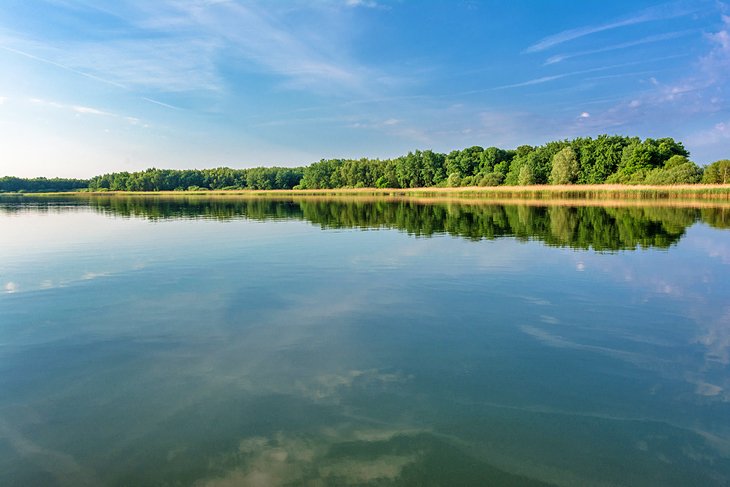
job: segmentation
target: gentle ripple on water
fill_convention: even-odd
[[[322,485],[721,486],[730,484],[730,237],[727,208],[531,206],[320,199],[125,198],[109,197],[71,199],[0,198],[0,485]]]

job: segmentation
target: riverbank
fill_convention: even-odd
[[[720,185],[691,184],[691,185],[660,186],[640,185],[540,185],[518,186],[476,187],[443,187],[409,188],[404,189],[352,188],[297,190],[212,190],[137,192],[115,191],[63,193],[34,193],[33,196],[52,195],[87,195],[202,196],[207,195],[273,197],[312,196],[401,197],[477,199],[500,200],[547,200],[564,199],[573,201],[588,200],[621,200],[664,201],[679,200],[730,201],[730,184]]]

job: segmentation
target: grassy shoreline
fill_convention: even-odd
[[[447,188],[437,187],[397,189],[361,188],[317,189],[313,190],[221,190],[136,192],[122,191],[45,193],[21,193],[30,196],[44,196],[73,195],[80,196],[97,195],[111,196],[116,195],[133,196],[221,196],[272,197],[342,196],[363,197],[381,197],[451,199],[522,200],[564,200],[581,201],[630,200],[653,201],[692,200],[730,202],[730,184],[723,185],[692,184],[671,186],[629,185],[547,185]]]

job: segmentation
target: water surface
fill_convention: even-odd
[[[730,485],[730,212],[727,208],[531,206],[383,201],[298,199],[144,198],[32,199],[0,198],[0,485],[346,485],[715,486]]]

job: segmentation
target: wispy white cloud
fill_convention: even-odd
[[[354,128],[385,128],[397,126],[402,125],[403,121],[399,119],[393,118],[389,118],[384,120],[380,119],[372,120],[365,121],[361,120],[353,122],[350,126]]]
[[[630,62],[582,70],[567,72],[549,76],[545,76],[517,83],[498,86],[482,90],[474,90],[470,92],[465,92],[461,94],[477,93],[487,91],[509,89],[535,85],[541,84],[565,78],[578,76],[580,75],[611,70],[626,67],[633,66],[644,62]]]
[[[166,39],[146,39],[133,40],[110,40],[101,45],[85,42],[72,42],[54,54],[67,65],[77,66],[85,71],[94,71],[99,79],[112,80],[113,84],[126,89],[173,93],[191,91],[218,91],[223,89],[223,84],[218,74],[214,60],[220,46],[216,42],[195,40],[186,38]]]
[[[622,72],[620,73],[596,76],[585,77],[584,80],[589,81],[603,80],[620,78],[631,77],[646,77],[647,75],[661,73],[668,71],[673,71],[683,69],[685,68],[677,64],[664,69],[661,68],[637,71]],[[670,56],[652,60],[655,61],[660,61],[685,57],[688,55],[682,55]],[[656,80],[656,78],[652,77],[650,79]]]
[[[260,74],[279,77],[278,86],[285,89],[307,90],[330,94],[357,94],[371,96],[378,94],[376,87],[383,89],[398,85],[400,76],[367,66],[357,60],[348,50],[342,29],[312,28],[310,23],[294,22],[283,8],[226,1],[202,1],[180,2],[171,0],[155,2],[128,0],[109,8],[127,26],[121,31],[127,34],[110,34],[103,43],[80,40],[81,35],[72,40],[56,40],[52,43],[37,38],[31,39],[24,33],[5,33],[0,40],[1,49],[119,88],[141,92],[173,93],[190,91],[221,92],[233,87],[227,85],[223,71],[233,66]],[[362,0],[350,6],[379,7],[377,2]],[[322,21],[326,23],[339,23],[336,11]],[[308,14],[316,13],[316,6]]]
[[[92,74],[79,70],[67,65],[26,52],[22,50],[13,48],[6,45],[0,45],[0,48],[9,52],[32,59],[36,61],[51,65],[64,70],[69,71],[84,77],[103,83],[126,89],[126,86],[107,79],[101,78]]]
[[[696,31],[690,30],[679,31],[650,36],[637,40],[606,46],[602,48],[570,53],[559,54],[552,56],[545,61],[545,65],[555,64],[572,58],[585,56],[624,49],[641,45],[660,42],[677,38],[694,33]]]
[[[725,365],[730,364],[730,309],[725,308],[724,313],[717,317],[709,323],[704,324],[705,329],[703,334],[697,338],[697,341],[706,347],[706,360],[710,363],[719,363]]]
[[[389,118],[384,120],[380,118],[367,120],[359,120],[351,123],[347,126],[354,129],[372,130],[380,132],[392,137],[396,137],[417,142],[423,144],[433,144],[433,136],[426,130],[418,126],[400,119],[394,118]]]
[[[182,110],[182,108],[166,103],[147,97],[142,97],[142,99],[151,103],[171,109],[176,110]]]
[[[117,117],[119,115],[92,107],[77,105],[69,105],[55,101],[38,98],[29,98],[27,101],[33,105],[68,110],[83,115],[89,115],[106,116]]]
[[[319,116],[315,117],[293,117],[277,118],[261,122],[253,123],[249,126],[256,127],[271,127],[293,125],[331,124],[350,124],[354,123],[354,117],[350,116]]]
[[[345,5],[352,7],[378,8],[382,6],[377,2],[373,0],[346,0]]]
[[[477,133],[489,138],[492,144],[496,145],[500,144],[508,146],[515,146],[522,137],[521,133],[524,127],[529,127],[532,129],[533,119],[529,114],[520,112],[519,113],[498,111],[490,111],[484,110],[479,113],[477,117],[478,121],[476,125]]]
[[[634,15],[602,24],[579,27],[563,31],[546,37],[534,44],[528,47],[524,52],[531,53],[543,51],[566,42],[601,32],[638,24],[685,16],[693,13],[698,10],[697,6],[692,6],[682,3],[670,3],[651,7],[641,11]]]
[[[730,16],[722,15],[723,28],[717,32],[707,34],[706,37],[712,47],[709,53],[701,58],[699,63],[705,77],[710,78],[713,82],[718,81],[726,81],[728,73],[730,72]]]
[[[571,76],[571,72],[562,74],[541,77],[522,82],[512,84],[504,85],[492,88],[494,90],[498,90],[530,86],[544,83],[560,79]]]
[[[336,46],[323,43],[323,39],[306,32],[299,32],[283,20],[252,6],[245,6],[237,4],[223,4],[219,8],[196,11],[187,10],[187,14],[194,18],[205,30],[226,39],[228,45],[249,61],[271,73],[287,77],[286,87],[314,89],[319,86],[329,89],[336,87],[359,91],[363,89],[367,70],[351,60]]]
[[[689,135],[686,139],[687,143],[692,146],[710,146],[720,144],[726,144],[730,143],[730,120],[724,122],[720,122],[715,124],[709,128],[703,129]]]
[[[716,32],[707,34],[706,38],[710,44],[710,51],[699,59],[698,66],[700,74],[686,77],[667,86],[659,85],[657,94],[641,102],[656,105],[674,105],[681,104],[682,110],[708,114],[720,112],[726,109],[727,101],[724,96],[730,77],[730,17],[722,14],[723,28]],[[698,147],[710,158],[724,157],[727,152],[726,147],[730,139],[730,120],[711,122],[707,128],[695,131],[686,137],[687,144],[691,147]]]
[[[101,115],[99,116],[114,115],[107,112],[90,107],[84,106],[80,106],[77,105],[69,107],[77,113],[82,114]]]
[[[37,98],[30,98],[26,101],[33,106],[50,108],[74,113],[78,116],[85,116],[106,117],[110,119],[117,119],[128,124],[148,128],[149,124],[142,122],[138,117],[127,116],[97,108],[80,105],[67,104],[56,101]],[[157,104],[154,100],[147,100]]]
[[[286,89],[308,90],[331,94],[344,93],[374,94],[368,89],[384,80],[390,83],[399,78],[366,66],[356,60],[347,50],[347,40],[342,38],[342,29],[328,29],[325,25],[315,30],[309,24],[292,21],[285,11],[252,3],[194,1],[190,2],[167,1],[151,4],[147,2],[135,4],[139,10],[134,21],[139,28],[153,32],[175,33],[186,46],[190,39],[213,39],[211,51],[205,58],[218,61],[223,57],[226,63],[264,74],[281,77],[279,86]],[[324,23],[341,21],[336,16],[328,17],[323,15],[320,20]],[[379,6],[376,2],[364,1],[354,6]],[[213,71],[226,66],[211,66]]]
[[[657,119],[665,123],[682,124],[681,130],[686,133],[686,120],[701,115],[706,118],[710,114],[722,112],[728,104],[724,96],[730,77],[730,22],[727,16],[723,16],[724,27],[715,32],[705,35],[708,45],[707,53],[697,59],[688,74],[673,80],[665,81],[652,76],[644,80],[645,90],[635,93],[602,111],[593,113],[589,125],[597,130],[604,130],[617,127],[655,124]],[[702,148],[701,157],[712,157],[719,154],[722,144],[726,144],[730,138],[730,122],[713,120],[707,128],[684,135],[684,140],[689,148]],[[714,150],[710,151],[704,150],[714,146]]]
[[[71,108],[67,106],[58,102],[52,101],[47,100],[39,98],[29,98],[28,101],[30,104],[38,106],[43,106],[55,108]]]
[[[74,68],[70,65],[59,62],[18,49],[13,48],[5,45],[0,45],[0,49],[46,64],[71,72],[78,75],[101,83],[110,85],[127,91],[131,91],[130,86],[113,80],[98,76],[82,70]],[[146,101],[177,110],[178,108],[147,97],[141,97]],[[52,53],[55,49],[57,55],[63,56],[61,49],[45,47],[33,42],[37,48],[39,45],[41,49],[51,50]],[[87,51],[86,55],[81,54],[82,48],[79,48],[75,55],[80,56],[85,59],[94,58]],[[107,52],[108,56],[99,56],[100,58],[115,59],[120,57]],[[16,38],[12,40],[17,43],[28,42],[20,38]],[[93,113],[82,109],[85,107],[80,107],[79,113]],[[135,83],[141,83],[140,78],[136,77]],[[173,84],[167,84],[168,88],[176,86]],[[74,64],[73,59],[68,62]],[[6,37],[5,42],[8,42]],[[127,81],[131,80],[128,77]]]

